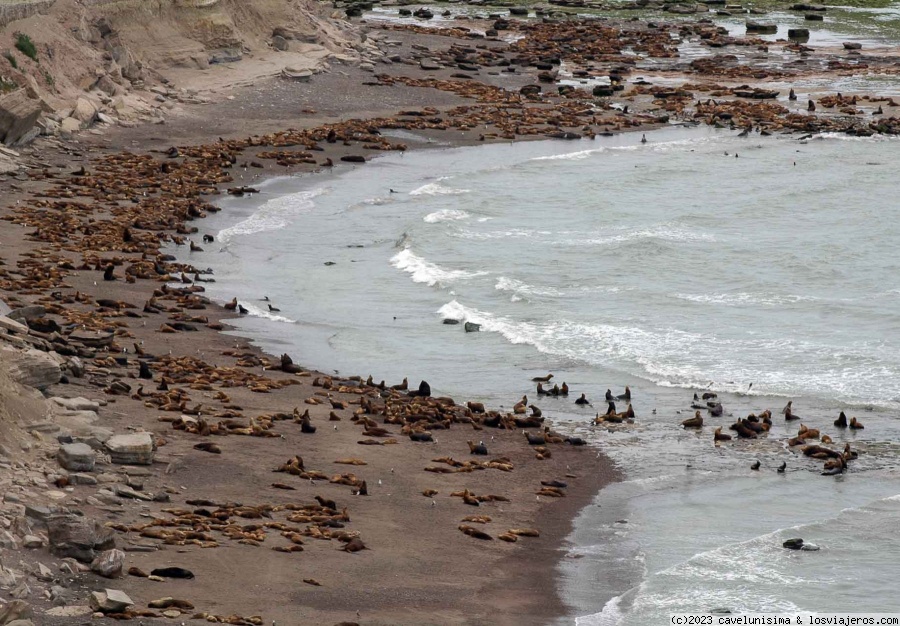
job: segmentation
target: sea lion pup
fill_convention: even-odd
[[[114,264],[110,264],[106,266],[104,271],[103,280],[108,281],[113,281],[117,279],[114,275]]]
[[[426,381],[422,380],[419,385],[418,390],[408,392],[408,396],[413,397],[431,397],[431,390],[430,386]]]
[[[546,441],[543,434],[534,434],[526,432],[524,434],[529,445],[545,445]]]
[[[360,551],[370,549],[357,537],[353,537],[342,549],[343,551],[352,553]]]
[[[811,99],[809,99],[808,104],[808,111],[810,112],[814,112],[816,111],[816,107],[815,102]]]
[[[583,392],[581,395],[575,402],[578,405],[590,405],[590,403],[586,398],[585,394]]]
[[[237,309],[238,305],[238,300],[235,296],[232,301],[223,305],[225,309],[230,311],[234,311]]]
[[[538,377],[532,378],[532,382],[541,383],[547,383],[552,379],[554,375],[553,374],[549,374],[547,375],[542,377]]]
[[[564,396],[568,396],[569,392],[569,389],[566,383],[567,382],[563,382],[561,387],[559,391],[560,395]]]
[[[786,467],[786,462],[783,462],[779,468],[777,468],[777,473],[781,473],[781,474],[785,473]]]
[[[761,465],[761,461],[757,460],[751,465],[750,469],[756,471],[760,470]]]
[[[525,414],[528,403],[527,396],[523,395],[522,399],[514,405],[513,410],[514,414]]]
[[[189,240],[190,246],[190,251],[195,252],[200,252],[204,251],[202,247],[198,246],[193,240]]]
[[[242,315],[245,315],[249,313],[249,310],[244,307],[244,306],[240,304],[239,303],[237,307],[238,309],[238,313]]]
[[[471,454],[476,455],[488,455],[488,451],[486,446],[482,440],[477,445],[472,441],[467,441]]]
[[[359,488],[351,491],[351,495],[364,496],[368,496],[367,484],[365,480],[363,480],[360,485]]]
[[[862,423],[858,421],[856,417],[854,417],[850,419],[849,428],[855,430],[860,429],[864,429],[864,427]]]
[[[703,424],[703,419],[701,415],[700,416],[700,411],[696,411],[694,417],[682,421],[681,425],[685,428],[701,428]]]
[[[146,361],[139,361],[139,378],[147,380],[152,380],[153,376],[152,372],[149,367]]]
[[[848,422],[845,413],[841,411],[838,418],[833,423],[835,427],[842,428],[848,428]]]
[[[483,403],[468,401],[467,404],[467,408],[473,413],[477,414],[481,414],[485,413],[485,408]]]
[[[586,445],[586,441],[580,437],[572,436],[564,438],[564,442],[569,444],[573,446],[582,446]]]
[[[532,411],[532,417],[542,417],[542,412],[540,408],[532,404],[528,406]]]
[[[214,242],[214,238],[213,236],[208,234],[204,234],[202,237],[203,242],[206,243],[210,243]]]
[[[551,392],[549,392],[543,389],[542,383],[538,382],[536,387],[536,391],[537,395],[547,395]]]
[[[630,401],[631,399],[631,394],[630,387],[626,386],[624,393],[617,396],[616,395],[616,399]]]

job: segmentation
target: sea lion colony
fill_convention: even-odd
[[[168,354],[146,349],[140,337],[152,333],[189,337],[192,332],[223,329],[202,289],[211,272],[178,261],[162,249],[171,242],[202,254],[195,220],[219,209],[207,200],[224,189],[236,196],[256,192],[251,186],[235,186],[235,173],[261,167],[264,160],[287,168],[312,169],[334,165],[332,157],[317,157],[329,144],[341,144],[359,152],[335,158],[360,163],[373,151],[406,149],[382,136],[379,129],[436,130],[477,130],[485,140],[560,134],[568,138],[662,123],[673,117],[760,131],[896,133],[900,128],[895,117],[864,120],[861,107],[879,102],[879,112],[896,105],[889,98],[828,96],[819,99],[820,109],[838,109],[842,115],[802,113],[768,101],[772,93],[754,88],[688,83],[675,90],[637,83],[624,92],[625,76],[634,72],[632,50],[645,57],[678,60],[678,49],[670,31],[712,48],[778,46],[806,61],[787,70],[749,69],[721,55],[692,62],[687,74],[725,79],[802,76],[806,72],[851,72],[864,68],[860,58],[814,62],[797,45],[727,37],[708,23],[650,25],[593,21],[559,24],[532,24],[510,20],[506,27],[524,35],[513,44],[469,45],[457,40],[437,56],[469,72],[518,70],[535,73],[539,83],[554,83],[560,62],[576,65],[575,76],[609,75],[612,91],[628,98],[652,97],[649,107],[638,113],[612,107],[606,91],[592,93],[565,85],[548,94],[536,83],[512,91],[472,80],[471,73],[455,80],[379,74],[375,81],[386,88],[396,83],[453,92],[476,102],[442,111],[435,108],[402,111],[395,117],[357,120],[197,146],[175,147],[157,154],[111,153],[70,172],[47,166],[30,169],[29,193],[1,218],[22,227],[31,249],[0,266],[0,288],[11,305],[41,304],[47,315],[28,321],[32,345],[88,361],[84,383],[113,400],[132,401],[156,412],[170,430],[153,438],[163,448],[185,438],[194,452],[228,459],[227,437],[281,438],[289,428],[314,439],[328,435],[327,422],[358,429],[362,451],[389,454],[393,445],[434,445],[447,428],[474,430],[467,460],[464,445],[451,452],[445,448],[422,470],[434,476],[488,472],[498,477],[519,470],[523,459],[551,460],[555,446],[578,448],[584,440],[560,435],[546,426],[540,409],[523,397],[511,413],[432,396],[428,387],[410,393],[407,382],[392,387],[368,379],[319,376],[302,405],[251,415],[243,408],[250,394],[279,393],[311,375],[285,355],[279,360],[242,348],[211,355],[186,354],[187,341]],[[371,487],[362,474],[307,467],[301,454],[273,459],[270,470],[284,476],[271,483],[271,501],[305,486],[345,486],[344,497],[293,498],[252,504],[194,498],[163,508],[155,519],[115,523],[114,529],[124,536],[149,538],[164,545],[214,548],[226,542],[290,554],[302,552],[312,544],[336,544],[351,555],[371,548],[353,527],[349,497],[366,497]],[[458,531],[476,540],[512,542],[541,535],[539,529],[501,526],[503,517],[492,508],[492,515],[460,516]],[[523,433],[530,457],[492,456],[488,429]],[[609,409],[595,420],[600,425],[626,423],[635,419],[630,390],[607,400]],[[827,473],[841,473],[855,453],[805,444],[810,457],[825,459]],[[502,502],[507,496],[464,489],[445,496],[474,508]],[[193,611],[193,601],[174,599],[142,609],[128,609],[115,617],[149,616],[168,606]],[[567,484],[556,477],[535,482],[536,499],[564,497]],[[148,297],[132,300],[104,298],[104,284],[124,283]],[[209,622],[260,625],[261,617],[219,616],[200,611],[192,614]],[[542,389],[549,376],[536,379],[539,396],[568,397],[568,385]],[[745,429],[755,435],[770,416],[739,421],[738,438]],[[871,71],[894,72],[887,60],[865,59]],[[367,459],[343,457],[333,463],[365,467]],[[431,487],[421,491],[437,507],[442,490]],[[474,33],[456,29],[447,35],[475,39]],[[721,416],[721,404],[701,407]],[[627,410],[617,411],[614,400],[626,400]],[[718,428],[715,443],[731,438]],[[797,435],[804,442],[812,438],[808,428]],[[236,298],[229,310],[245,310]],[[204,245],[213,244],[213,236],[202,235]],[[855,418],[847,427],[862,427]]]

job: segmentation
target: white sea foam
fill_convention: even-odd
[[[240,301],[240,304],[248,311],[247,315],[266,319],[277,322],[293,324],[297,323],[296,320],[268,311],[251,303],[244,301]]]
[[[470,272],[472,271],[446,269],[415,254],[406,247],[389,260],[394,267],[411,274],[413,282],[423,283],[433,286],[437,284],[441,286],[445,286],[457,281],[471,279],[488,273],[483,271]]]
[[[495,283],[495,289],[501,291],[508,291],[518,295],[533,296],[545,296],[554,297],[563,295],[563,292],[553,287],[542,287],[530,285],[520,280],[509,278],[504,276],[500,276]]]
[[[325,187],[274,198],[264,203],[249,217],[231,227],[219,231],[217,238],[222,244],[226,244],[235,237],[243,236],[280,229],[286,226],[292,218],[314,208],[314,198],[326,192]]]
[[[451,195],[457,195],[466,194],[470,192],[468,189],[453,188],[444,186],[437,182],[436,182],[423,185],[409,192],[409,196],[422,196]]]
[[[674,294],[675,298],[705,304],[714,304],[726,306],[762,306],[773,307],[817,300],[817,298],[797,295],[782,295],[740,292],[731,294]]]
[[[716,241],[715,236],[706,232],[691,230],[668,224],[661,224],[647,228],[632,229],[618,234],[603,235],[594,237],[569,237],[552,243],[559,245],[574,245],[579,246],[592,245],[607,246],[643,240],[658,240],[677,243],[703,243]]]
[[[429,214],[424,217],[423,221],[427,223],[436,223],[448,221],[455,221],[464,220],[472,216],[464,210],[456,209],[443,209]]]

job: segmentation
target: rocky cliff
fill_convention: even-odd
[[[238,64],[244,67],[268,58],[263,74],[272,72],[274,56],[284,64],[311,70],[324,65],[330,57],[355,58],[364,47],[350,26],[313,0],[0,0],[0,141],[9,145],[27,142],[39,134],[73,133],[100,119],[107,123],[147,120],[165,115],[168,100],[195,101],[200,97],[192,86],[191,71],[198,76],[215,71],[216,66]],[[178,75],[177,91],[172,93],[172,72]],[[245,79],[253,77],[253,68],[240,72]],[[35,127],[28,120],[40,118]]]

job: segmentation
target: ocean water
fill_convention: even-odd
[[[235,322],[238,334],[311,367],[396,381],[427,379],[436,393],[509,407],[526,392],[558,427],[585,436],[612,458],[625,476],[581,512],[559,569],[560,589],[572,613],[561,625],[664,624],[671,613],[722,610],[764,612],[900,612],[894,581],[900,576],[900,473],[897,462],[900,427],[900,208],[896,170],[897,139],[737,137],[735,132],[675,126],[646,135],[630,134],[592,140],[523,142],[385,155],[357,169],[338,168],[320,176],[279,178],[261,184],[258,197],[220,199],[224,210],[201,224],[217,241],[188,257],[196,266],[216,269],[208,295],[223,302],[236,296],[251,312]],[[838,478],[818,475],[822,465],[786,449],[798,426],[779,417],[788,398],[804,422],[861,451],[848,473]],[[713,446],[712,428],[769,407],[776,423],[766,438]],[[590,425],[608,388],[619,394],[629,384],[637,417],[634,424],[603,428]],[[694,391],[717,391],[729,415],[710,419],[700,433],[682,430]],[[537,398],[530,378],[550,372],[573,389],[570,399]],[[866,430],[838,432],[831,424],[841,409],[860,418]],[[780,546],[790,536],[820,544],[819,552],[790,552]],[[443,319],[478,322],[482,332],[468,333]],[[594,406],[581,408],[572,401],[583,391]],[[281,311],[269,313],[265,297]]]

